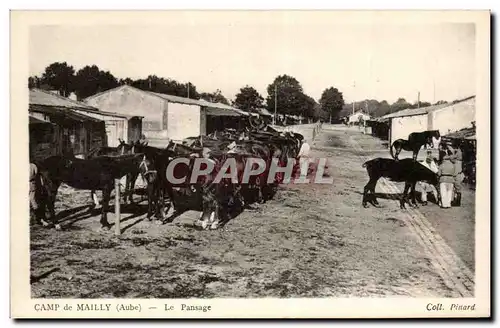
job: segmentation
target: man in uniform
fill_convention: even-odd
[[[39,203],[38,186],[40,179],[39,175],[38,168],[34,163],[30,163],[29,171],[29,194],[30,212],[30,216],[34,215],[36,222],[40,223],[45,226],[48,225],[41,213],[42,207]]]
[[[148,141],[145,135],[143,134],[141,134],[141,136],[139,140],[139,144],[143,146],[147,146],[148,145]]]
[[[453,203],[454,206],[461,206],[461,184],[464,178],[462,163],[463,160],[463,156],[461,148],[461,144],[459,140],[455,140],[452,145],[452,148],[450,147],[453,153],[451,159],[455,166],[454,186],[455,192],[455,197]]]

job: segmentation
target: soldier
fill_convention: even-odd
[[[455,140],[452,145],[453,146],[451,149],[453,152],[451,158],[454,163],[455,167],[454,186],[455,192],[455,196],[453,204],[455,206],[461,206],[461,184],[464,178],[462,163],[463,163],[463,156],[461,148],[461,144],[459,140]]]
[[[29,171],[29,196],[30,212],[30,216],[34,215],[36,222],[46,226],[48,225],[42,216],[42,208],[43,208],[39,202],[39,197],[38,192],[40,179],[39,175],[38,168],[34,163],[30,163]]]
[[[441,208],[450,208],[453,195],[453,187],[455,175],[455,166],[451,159],[453,152],[449,149],[442,149],[442,159],[438,172],[440,190],[441,202]]]
[[[143,146],[147,146],[148,145],[148,141],[145,135],[143,134],[141,134],[141,136],[139,140],[139,144]]]

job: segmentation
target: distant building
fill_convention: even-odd
[[[208,134],[214,130],[235,125],[244,114],[230,106],[218,103],[211,103],[207,101],[193,99],[146,91],[127,85],[122,86],[99,93],[89,97],[84,100],[87,104],[104,111],[136,116],[143,116],[142,131],[150,141],[150,145],[165,146],[169,139],[182,140],[188,137]]]
[[[407,109],[386,115],[377,120],[381,122],[388,122],[390,130],[389,135],[389,144],[398,139],[408,139],[408,135],[413,132],[420,132],[430,130],[438,130],[442,136],[472,126],[472,122],[476,121],[475,112],[475,95],[456,102],[437,105],[413,109]]]
[[[118,145],[120,139],[126,142],[132,142],[139,139],[142,132],[142,116],[130,116],[109,112],[104,112],[84,103],[61,96],[57,93],[38,89],[30,89],[29,111],[30,115],[30,146],[36,153],[57,154],[71,152],[75,155],[83,157],[93,148],[101,146],[109,146],[114,147]],[[54,124],[44,125],[34,119]]]
[[[30,134],[29,138],[30,158],[35,159],[42,159],[52,155],[68,154],[72,154],[79,157],[84,157],[90,149],[100,146],[105,145],[106,140],[105,127],[105,121],[76,112],[75,109],[91,109],[91,107],[85,104],[71,100],[54,93],[37,89],[31,89],[29,92],[29,130]]]
[[[362,111],[356,111],[356,112],[348,116],[348,124],[352,124],[356,123],[360,121],[360,117],[363,121],[367,121],[371,119],[371,116],[367,114]]]

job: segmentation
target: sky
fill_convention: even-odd
[[[195,84],[199,92],[210,92],[220,89],[225,97],[232,100],[242,86],[251,85],[266,98],[267,88],[277,75],[286,74],[295,77],[301,84],[305,93],[319,101],[324,88],[334,87],[342,91],[345,101],[369,99],[386,100],[391,103],[402,97],[411,102],[415,102],[419,91],[421,101],[455,100],[464,98],[475,94],[476,75],[475,62],[475,25],[462,23],[426,24],[337,23],[332,19],[293,21],[284,17],[277,17],[257,21],[224,19],[199,22],[191,20],[169,24],[87,25],[43,25],[30,27],[29,55],[30,75],[41,75],[47,65],[57,61],[65,61],[77,70],[87,65],[95,64],[102,70],[108,70],[118,78],[144,78],[151,74],[185,83],[189,81]]]

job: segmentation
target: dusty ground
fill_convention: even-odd
[[[249,297],[348,297],[373,296],[451,297],[452,293],[432,265],[428,254],[408,227],[396,201],[388,199],[379,199],[384,208],[361,208],[361,195],[367,176],[361,165],[360,152],[353,149],[350,143],[351,136],[365,149],[364,155],[375,156],[388,154],[378,140],[355,131],[325,130],[315,140],[312,157],[327,156],[329,161],[329,171],[334,180],[334,185],[289,185],[281,187],[275,199],[260,206],[257,210],[244,212],[230,222],[223,231],[198,231],[191,226],[199,213],[187,212],[170,223],[160,226],[144,221],[144,209],[123,208],[122,233],[118,238],[111,232],[99,232],[98,211],[89,217],[84,206],[90,201],[88,191],[61,190],[57,205],[64,231],[47,230],[34,225],[31,230],[31,274],[42,279],[32,283],[32,297],[73,298],[102,298],[109,297],[132,298]],[[425,209],[435,216],[443,216],[437,205]],[[464,227],[464,234],[473,234],[468,227]],[[113,223],[113,213],[109,213],[108,220]],[[439,220],[445,228],[448,221]]]

